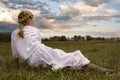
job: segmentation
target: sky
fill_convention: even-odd
[[[34,15],[35,19],[35,24],[34,26],[40,29],[41,32],[44,37],[57,36],[66,35],[64,36],[71,37],[75,35],[79,35],[84,36],[89,35],[95,37],[120,37],[120,0],[0,0],[0,32],[11,32],[17,28],[18,28],[17,17],[18,15],[21,10],[27,10],[31,11]]]

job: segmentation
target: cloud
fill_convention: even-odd
[[[120,23],[120,20],[117,20],[113,22]]]
[[[120,32],[116,32],[116,36],[119,36],[120,38]]]
[[[66,21],[71,19],[73,17],[67,16],[66,16],[58,15],[60,16],[56,16],[55,19],[57,20],[61,20]]]
[[[69,5],[62,5],[58,8],[60,8],[61,14],[66,16],[69,15],[70,17],[74,17],[77,16],[81,14],[79,10]]]
[[[103,4],[110,3],[108,2],[115,3],[120,3],[120,0],[51,0],[49,1],[61,2],[66,3],[64,2],[72,3],[79,2],[83,2],[87,5],[96,7]]]
[[[66,4],[62,5],[59,7],[62,15],[67,15],[71,17],[81,16],[82,15],[90,13],[94,13],[98,10],[102,8],[104,5],[101,5],[97,7],[87,5],[83,2],[77,2],[77,3],[69,5],[70,4]]]
[[[46,3],[43,3],[38,0],[37,1],[31,0],[1,0],[0,2],[3,4],[7,7],[13,9],[25,9],[23,8],[28,9],[38,9],[39,11],[39,9],[44,7],[48,7],[50,6]]]
[[[66,31],[64,30],[59,32],[67,34],[73,35],[71,36],[78,35],[84,36],[89,35],[93,37],[99,37],[97,36],[102,37],[120,37],[120,32],[108,31],[103,31],[99,30],[95,31],[88,30],[90,31],[77,30],[79,31],[71,30],[70,30]],[[69,31],[69,33],[67,32]]]
[[[51,0],[49,1],[61,2],[77,2],[82,0]]]
[[[12,11],[8,9],[2,9],[4,10],[0,10],[0,23],[2,21],[11,23],[16,24],[17,19],[16,15],[17,17],[18,11],[12,10]],[[1,9],[1,8],[0,7],[0,9]]]
[[[120,36],[119,32],[112,32],[114,31],[106,32],[108,31],[104,32],[98,32],[95,31],[87,33],[90,34],[94,36],[100,36],[113,37],[120,37]]]
[[[101,20],[110,21],[111,19],[118,18],[120,17],[120,15],[119,11],[112,9],[105,9],[104,7],[103,14],[93,14],[89,15],[91,14],[87,15],[83,15],[82,18],[83,16],[83,20],[88,21],[96,21],[97,19],[97,21]]]
[[[93,31],[91,32],[85,32],[88,34],[94,36],[99,36],[104,37],[102,36],[111,37],[116,37],[120,36],[118,33],[119,32],[111,32],[113,31],[109,32],[102,32],[98,31],[100,32]]]
[[[47,35],[48,34],[47,31],[49,32],[53,32],[53,34],[57,33],[61,34],[63,33],[68,34],[68,31],[70,31],[70,35],[72,34],[83,34],[100,35],[101,33],[101,36],[107,35],[119,35],[118,31],[117,33],[110,31],[103,32],[101,31],[95,31],[98,29],[95,29],[99,27],[101,28],[97,21],[109,21],[114,18],[119,18],[120,16],[120,14],[118,10],[112,9],[108,9],[104,6],[106,6],[106,4],[114,0],[49,0],[52,1],[56,1],[58,5],[59,6],[54,6],[57,7],[52,9],[52,7],[55,5],[50,6],[51,3],[45,2],[44,1],[42,2],[39,0],[0,0],[0,31],[4,29],[4,31],[8,31],[11,30],[11,31],[18,27],[17,20],[17,15],[18,15],[20,11],[24,9],[29,10],[34,14],[35,18],[35,25],[41,29],[41,31],[45,31]],[[52,12],[57,9],[60,11],[58,13]],[[92,31],[88,31],[92,29],[90,28],[94,29]],[[119,0],[116,0],[116,2],[119,2]],[[83,30],[80,28],[84,28]],[[119,24],[119,21],[115,21],[118,22]],[[73,29],[73,33],[72,32]],[[93,21],[95,22],[92,22]],[[82,30],[79,30],[80,29]]]
[[[18,4],[32,4],[33,6],[34,2],[33,0],[2,0],[0,1],[6,4],[8,4],[8,2]]]
[[[102,4],[104,4],[111,1],[112,0],[84,0],[85,4],[92,6],[98,6]]]
[[[101,4],[98,6],[94,6],[88,5],[83,2],[76,2],[78,3],[70,4],[66,4],[62,5],[59,7],[61,12],[61,15],[73,18],[80,17],[78,18],[82,18],[82,21],[88,21],[86,22],[91,21],[95,21],[98,20],[96,21],[103,20],[107,20],[108,21],[114,18],[120,17],[120,14],[118,10],[113,9],[109,9],[105,8],[105,4]],[[106,2],[103,0],[104,1],[100,3]],[[107,3],[107,0],[106,1]]]
[[[0,7],[0,22],[3,22],[1,21],[6,22],[7,22],[15,24],[17,24],[17,17],[19,13],[21,10],[16,10],[3,8]],[[36,16],[40,16],[40,12],[35,10],[28,10],[30,11]]]
[[[39,11],[41,15],[42,16],[47,18],[51,18],[48,16],[50,16],[54,13],[51,12],[51,9],[48,3],[42,2],[39,0],[34,1],[36,0],[1,0],[0,3],[1,4],[3,5],[1,6],[7,9],[16,10],[20,10],[27,9],[33,11],[31,12],[35,11]]]
[[[37,24],[38,22],[37,26],[41,29],[51,29],[55,26],[52,26],[55,24],[51,24],[55,21],[52,19],[44,19],[46,18],[37,20]]]

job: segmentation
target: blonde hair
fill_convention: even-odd
[[[26,24],[27,26],[28,20],[33,18],[33,15],[30,11],[24,10],[20,12],[18,16],[19,29],[20,29],[18,33],[18,36],[22,38],[24,38],[24,33],[23,29]]]

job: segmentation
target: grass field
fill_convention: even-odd
[[[12,55],[10,44],[11,43],[0,43],[0,80],[120,80],[120,75],[118,74],[117,76],[116,74],[106,75],[105,74],[95,70],[94,71],[86,70],[83,72],[79,71],[75,71],[66,69],[59,70],[55,72],[52,71],[49,67],[45,68],[42,67],[38,68],[32,68],[28,66],[26,62],[24,62],[21,58],[20,61],[20,67],[19,69],[15,66],[14,61]],[[118,41],[87,41],[89,42],[83,41],[68,41],[66,42],[44,42],[46,45],[54,48],[58,48],[63,50],[66,52],[71,52],[77,50],[79,50],[92,62],[96,64],[104,67],[113,69],[117,71],[120,71],[120,42]]]

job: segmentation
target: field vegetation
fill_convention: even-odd
[[[113,74],[107,75],[103,73],[96,70],[93,71],[89,70],[88,69],[83,72],[84,71],[77,71],[65,69],[59,70],[55,72],[52,71],[50,67],[45,67],[47,68],[42,67],[36,68],[32,68],[24,61],[20,58],[20,66],[18,69],[16,66],[13,59],[11,50],[11,46],[10,42],[0,42],[0,80],[120,80],[120,74]],[[44,44],[53,48],[58,48],[63,50],[66,52],[71,52],[76,50],[80,50],[90,61],[98,65],[108,68],[116,70],[118,73],[120,70],[120,41],[50,41],[48,42],[43,42]]]

